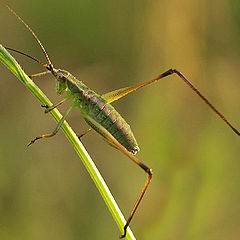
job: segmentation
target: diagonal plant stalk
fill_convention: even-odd
[[[100,174],[94,163],[74,132],[65,120],[61,127],[66,136],[72,145],[82,161],[89,173],[100,193],[119,228],[122,233],[123,229],[126,222],[122,214],[104,180]],[[11,70],[14,74],[33,94],[42,104],[51,106],[52,104],[46,96],[35,84],[22,69],[16,61],[7,51],[0,43],[0,59],[5,66]],[[58,110],[54,108],[50,113],[55,120],[59,122],[62,116]],[[135,238],[129,227],[125,239],[134,240]]]

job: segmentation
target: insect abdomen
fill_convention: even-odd
[[[130,127],[117,111],[114,109],[115,108],[99,95],[89,89],[84,95],[84,100],[82,99],[84,103],[83,115],[85,119],[89,124],[93,128],[102,135],[106,137],[105,135],[106,131],[103,131],[104,128],[107,132],[129,151],[135,154],[139,151],[139,148],[135,138],[130,128]]]

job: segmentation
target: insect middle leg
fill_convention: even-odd
[[[41,107],[47,108],[45,109],[45,113],[47,113],[51,111],[60,105],[67,101],[69,99],[64,98],[66,99],[61,100],[59,103],[55,104],[54,104],[51,106],[45,105],[41,105]]]
[[[53,136],[56,135],[56,134],[59,130],[63,123],[69,113],[75,106],[74,102],[73,104],[70,105],[70,106],[65,113],[57,125],[57,126],[53,132],[52,133],[39,136],[38,136],[27,145],[28,146],[29,146],[35,142],[36,141],[42,138],[48,138]]]

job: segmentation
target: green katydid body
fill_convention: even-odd
[[[73,107],[79,107],[81,113],[86,122],[95,130],[104,137],[105,140],[125,154],[127,156],[148,174],[148,178],[136,203],[124,227],[124,232],[121,238],[125,238],[127,229],[141,201],[152,178],[152,170],[141,162],[134,156],[139,150],[138,145],[129,125],[126,122],[110,103],[117,100],[126,95],[136,90],[152,83],[173,74],[178,75],[202,100],[239,136],[240,133],[199,91],[197,88],[192,85],[192,84],[182,73],[175,69],[171,69],[157,76],[157,77],[134,86],[122,88],[105,94],[101,96],[90,89],[83,83],[77,79],[67,71],[54,68],[43,46],[38,38],[32,30],[13,10],[8,7],[8,8],[30,31],[40,46],[45,56],[48,63],[44,64],[33,57],[14,49],[8,48],[7,49],[12,50],[28,57],[39,63],[49,71],[45,72],[52,73],[56,79],[56,90],[59,95],[66,91],[68,92],[65,100],[73,99],[73,102],[60,121],[55,129],[52,133],[39,136],[36,137],[28,146],[32,144],[38,139],[51,137],[55,135],[59,130],[66,117]],[[49,112],[50,111],[64,102],[64,100],[59,103],[52,106],[43,106],[47,108],[45,112]],[[33,76],[39,76],[44,73],[32,75]]]
[[[87,123],[95,130],[105,138],[113,141],[117,141],[123,146],[130,152],[134,154],[138,152],[139,148],[135,138],[129,126],[123,118],[108,101],[90,89],[83,83],[77,79],[71,74],[67,71],[58,69],[59,70],[52,69],[51,71],[54,75],[56,77],[57,93],[61,94],[65,91],[69,92],[68,93],[67,98],[72,98],[76,106],[80,108],[80,112]]]

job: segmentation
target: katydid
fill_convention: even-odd
[[[60,102],[51,106],[41,106],[46,108],[45,113],[49,112],[61,104],[72,99],[72,102],[55,129],[52,133],[38,136],[27,145],[29,146],[39,139],[52,137],[58,132],[62,124],[70,112],[74,107],[78,107],[85,121],[92,127],[78,137],[80,138],[85,135],[93,129],[105,138],[110,144],[118,149],[128,157],[147,173],[148,177],[140,195],[124,227],[123,232],[120,238],[124,238],[126,235],[127,229],[152,179],[152,169],[148,167],[136,158],[135,154],[140,150],[130,127],[123,118],[110,103],[115,101],[138,89],[157,81],[172,74],[176,74],[227,124],[238,136],[240,133],[207,99],[182,73],[175,69],[170,69],[154,78],[137,85],[123,88],[107,93],[101,96],[90,89],[81,81],[77,79],[71,74],[64,70],[54,68],[54,67],[45,49],[39,39],[32,30],[12,9],[7,6],[10,11],[20,20],[31,33],[40,46],[43,53],[47,61],[47,65],[37,59],[29,55],[14,49],[6,47],[6,49],[14,51],[30,58],[42,65],[47,71],[30,76],[31,78],[43,75],[49,73],[53,74],[56,80],[56,92],[61,95],[65,91],[67,92],[67,96]]]

